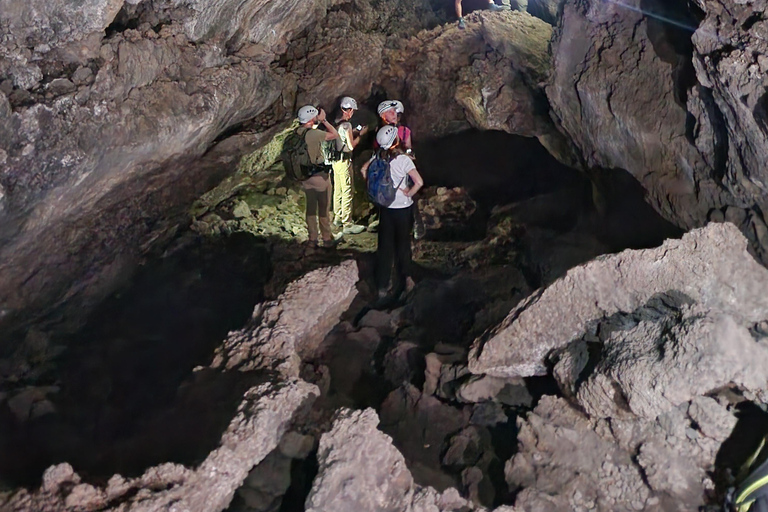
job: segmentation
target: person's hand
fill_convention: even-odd
[[[321,108],[317,117],[317,120],[320,122],[324,122],[326,119],[326,112]]]
[[[361,136],[367,133],[369,128],[368,128],[367,124],[366,126],[363,126],[359,133]]]

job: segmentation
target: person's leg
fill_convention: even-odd
[[[386,291],[391,277],[395,246],[395,229],[392,217],[392,210],[384,207],[379,208],[379,218],[378,241],[376,256],[375,278],[380,297]]]
[[[318,239],[318,222],[317,218],[318,212],[318,203],[317,198],[318,192],[309,188],[305,188],[304,190],[306,198],[306,220],[308,232],[308,238],[309,242],[317,243]]]
[[[396,297],[406,289],[406,280],[411,272],[411,262],[412,258],[411,249],[411,230],[413,218],[413,214],[412,207],[395,210],[394,218],[395,230],[395,260],[394,262],[396,279],[393,288]]]
[[[455,0],[455,9],[458,20],[458,25],[459,29],[464,29],[465,27],[465,23],[463,18],[462,7],[462,1],[460,0]]]
[[[330,182],[327,189],[317,193],[317,206],[319,223],[320,233],[325,244],[333,244],[334,240],[330,227],[329,210],[329,198],[328,189],[330,186]]]
[[[333,180],[332,193],[332,209],[334,216],[334,224],[338,226],[342,226],[342,208],[341,204],[342,200],[341,183],[341,174],[342,176],[341,162],[334,162],[332,165],[332,176]]]

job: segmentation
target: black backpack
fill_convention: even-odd
[[[315,167],[311,161],[305,137],[308,129],[304,127],[300,127],[288,134],[283,143],[281,157],[287,176],[294,181],[302,182],[314,174]]]

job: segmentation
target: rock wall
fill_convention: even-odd
[[[568,0],[561,7],[561,15],[552,43],[553,67],[546,93],[559,128],[575,143],[587,169],[627,169],[646,189],[648,201],[667,219],[685,229],[701,226],[709,220],[730,220],[747,235],[757,256],[766,264],[766,179],[762,166],[768,146],[763,119],[765,88],[761,77],[766,66],[765,59],[754,57],[761,54],[765,44],[762,34],[764,2],[725,2],[701,0],[696,3],[700,11],[684,2]]]

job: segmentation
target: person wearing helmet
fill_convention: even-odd
[[[323,146],[326,142],[336,140],[339,136],[337,130],[327,121],[325,111],[310,105],[300,108],[297,115],[300,126],[296,132],[303,136],[306,143],[310,160],[314,166],[313,173],[310,177],[300,183],[306,195],[306,218],[308,233],[308,245],[314,247],[318,245],[318,224],[324,247],[333,247],[336,243],[331,232],[329,216],[329,197],[330,183],[329,172],[331,168],[325,161]],[[319,124],[323,124],[327,131],[318,130]]]
[[[378,105],[377,112],[382,121],[385,125],[397,125],[397,113],[398,107],[402,108],[402,103],[396,100],[385,100]]]
[[[509,10],[511,7],[510,0],[502,0],[502,5],[498,5],[492,0],[488,0],[488,10],[494,11]],[[455,0],[455,9],[458,20],[458,28],[463,30],[466,26],[462,13],[462,0]],[[526,3],[527,6],[527,0]]]
[[[340,103],[341,115],[337,120],[339,137],[336,141],[336,149],[335,158],[332,162],[333,176],[333,202],[334,224],[338,227],[342,227],[343,234],[358,234],[365,230],[364,226],[354,223],[352,219],[354,188],[354,180],[352,160],[352,154],[360,139],[369,130],[366,126],[354,131],[350,121],[354,113],[358,108],[356,100],[350,97],[343,97]]]
[[[392,182],[398,185],[394,201],[387,207],[380,207],[380,218],[377,247],[375,276],[378,293],[378,305],[388,301],[388,287],[394,263],[396,281],[393,283],[391,297],[397,299],[413,283],[410,278],[411,268],[411,236],[413,197],[423,185],[423,181],[412,159],[405,154],[395,126],[387,124],[378,131],[376,138],[380,148],[376,156],[388,160]],[[365,177],[372,159],[364,165],[362,172]],[[412,179],[412,185],[408,186],[408,178]]]

